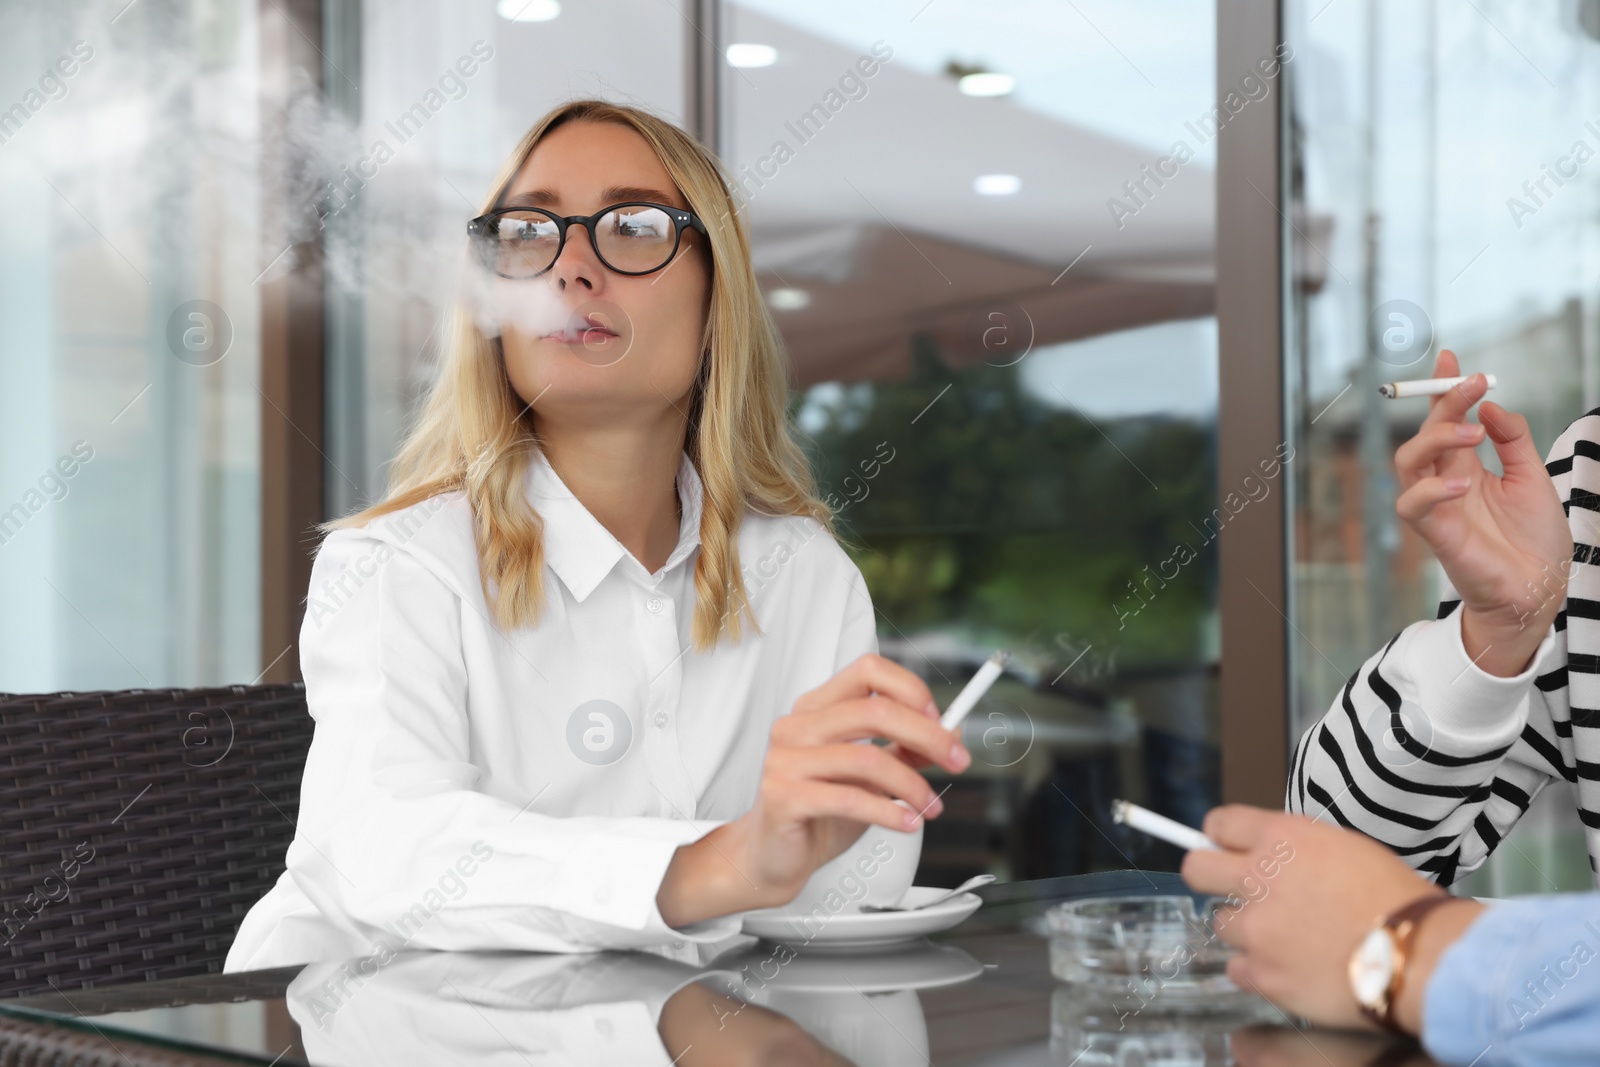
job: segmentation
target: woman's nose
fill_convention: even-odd
[[[573,226],[568,233],[567,239],[551,269],[553,277],[559,288],[564,290],[570,286],[579,286],[588,291],[598,291],[602,286],[603,267],[598,260],[586,229],[580,226]]]

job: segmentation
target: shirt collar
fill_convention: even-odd
[[[568,489],[542,452],[536,452],[530,461],[527,479],[528,499],[543,520],[544,559],[578,602],[582,602],[620,561],[632,568],[639,579],[649,584],[686,560],[700,544],[699,530],[703,506],[703,485],[686,452],[681,455],[676,481],[681,513],[678,542],[659,573],[651,575]]]

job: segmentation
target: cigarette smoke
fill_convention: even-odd
[[[490,338],[499,336],[508,328],[528,337],[538,337],[567,328],[571,313],[546,278],[507,279],[490,271],[470,260],[464,267],[459,294],[463,306],[470,311],[480,332]]]
[[[547,278],[510,279],[494,274],[469,255],[457,294],[461,304],[471,315],[480,333],[491,339],[511,329],[525,337],[538,338],[557,331],[581,339],[581,345],[571,350],[572,354],[596,367],[612,366],[626,356],[636,336],[631,318],[622,307],[607,299],[590,299],[569,307]],[[588,328],[596,323],[606,330],[591,332]]]

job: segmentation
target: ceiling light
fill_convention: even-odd
[[[777,59],[777,50],[769,45],[753,43],[736,43],[728,46],[725,53],[726,59],[731,66],[738,68],[753,68],[771,66]]]
[[[989,196],[1005,196],[1017,193],[1021,187],[1021,178],[1012,174],[985,174],[974,179],[973,188],[977,194]]]
[[[774,309],[783,310],[797,310],[807,307],[810,302],[810,294],[804,290],[793,288],[779,288],[770,291],[767,295],[768,302]]]
[[[542,22],[552,20],[559,16],[561,9],[559,0],[497,0],[496,11],[499,16],[510,21],[519,22]]]
[[[995,97],[1008,95],[1016,89],[1016,78],[1008,74],[986,71],[966,74],[958,79],[958,88],[963,94],[978,97]]]

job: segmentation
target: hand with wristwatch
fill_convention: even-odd
[[[1432,891],[1395,910],[1385,917],[1364,937],[1351,954],[1348,965],[1350,986],[1362,1015],[1370,1022],[1392,1032],[1402,1034],[1411,1033],[1396,1020],[1396,1008],[1409,980],[1416,981],[1408,972],[1419,930],[1426,916],[1436,908],[1457,899],[1441,891]]]
[[[1188,852],[1182,868],[1184,879],[1197,891],[1233,897],[1240,903],[1219,913],[1215,924],[1219,938],[1241,950],[1229,963],[1228,976],[1242,988],[1258,992],[1288,1012],[1325,1026],[1378,1029],[1414,1036],[1421,1034],[1426,987],[1441,957],[1485,908],[1471,898],[1453,897],[1415,872],[1389,849],[1358,833],[1283,812],[1232,805],[1214,809],[1205,819],[1204,832],[1219,848]]]

